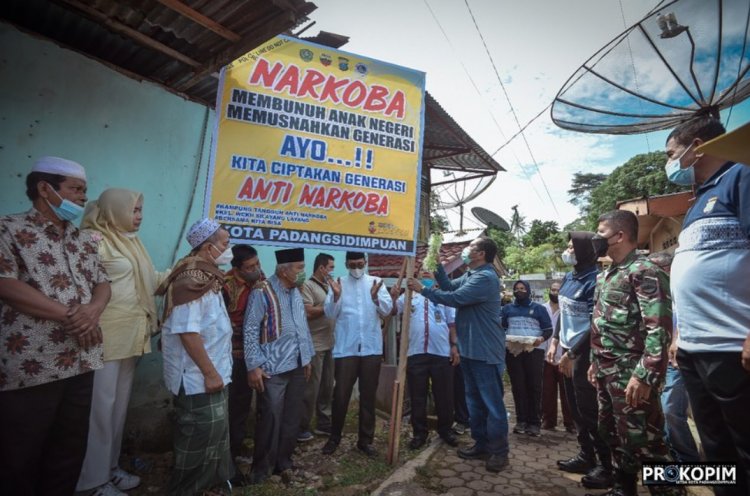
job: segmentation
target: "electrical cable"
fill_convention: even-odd
[[[475,27],[484,47],[505,97],[508,103],[512,114],[520,131],[521,125],[515,109],[510,99],[504,84],[484,38],[469,4],[468,0],[464,0]],[[559,219],[560,214],[553,199],[529,144],[522,131],[521,136],[542,183],[549,199]]]

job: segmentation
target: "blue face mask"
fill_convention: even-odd
[[[427,288],[431,288],[433,286],[434,282],[434,280],[432,279],[426,278],[421,280],[422,285]]]
[[[63,199],[55,190],[50,184],[50,187],[55,194],[63,202],[57,207],[53,205],[48,201],[47,202],[55,214],[60,220],[72,222],[80,217],[84,213],[84,208],[67,199]]]
[[[470,254],[470,249],[469,247],[465,247],[462,252],[461,254],[461,258],[464,263],[464,264],[468,265],[471,263]]]
[[[680,156],[671,160],[669,160],[665,166],[665,172],[669,181],[675,184],[687,186],[692,186],[695,182],[695,175],[694,166],[698,159],[695,160],[688,168],[681,168],[681,160],[685,153],[693,146],[692,144],[687,148],[686,148]]]

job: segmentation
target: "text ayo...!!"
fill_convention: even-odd
[[[301,70],[296,64],[290,64],[285,68],[283,63],[277,61],[272,67],[266,59],[260,58],[256,63],[249,78],[248,84],[254,86],[260,85],[277,93],[285,92],[298,98],[308,97],[321,102],[329,101],[334,104],[342,104],[351,108],[360,108],[369,112],[381,112],[387,116],[394,116],[402,120],[405,114],[406,97],[402,90],[397,90],[391,94],[389,89],[381,85],[368,85],[359,80],[344,78],[338,79],[334,74],[326,75],[312,68]]]
[[[304,183],[297,199],[297,205],[318,209],[333,210],[351,212],[361,212],[372,215],[385,216],[389,215],[389,199],[387,195],[371,192],[354,191],[336,187],[315,186]],[[292,182],[280,180],[268,180],[261,178],[247,177],[236,196],[239,201],[265,202],[271,204],[289,204],[295,187]]]

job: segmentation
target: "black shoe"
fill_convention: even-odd
[[[440,436],[443,441],[443,442],[452,447],[457,447],[458,445],[458,441],[455,435],[450,432],[447,432],[449,433]]]
[[[485,466],[487,471],[496,473],[501,471],[509,465],[509,460],[507,456],[495,455],[490,455],[486,462]]]
[[[427,440],[427,438],[421,437],[416,437],[412,438],[409,444],[409,449],[416,450],[421,448],[426,444]]]
[[[513,429],[513,432],[517,434],[523,434],[526,432],[528,425],[525,423],[517,423]]]
[[[261,484],[265,482],[268,478],[268,474],[261,473],[259,472],[255,472],[251,471],[249,475],[247,480],[249,484],[254,485]]]
[[[558,468],[563,471],[573,473],[586,474],[596,466],[595,461],[584,457],[580,453],[573,458],[566,460],[558,460],[557,463]]]
[[[340,442],[340,440],[330,437],[329,439],[323,447],[321,452],[325,455],[329,455],[333,454],[336,450]]]
[[[612,472],[601,466],[597,466],[582,477],[581,482],[584,487],[590,489],[606,489],[612,487],[614,483]]]
[[[532,425],[528,424],[526,428],[525,433],[526,434],[533,437],[539,437],[541,436],[540,427],[537,425]]]
[[[359,450],[367,456],[371,458],[374,458],[378,456],[378,452],[377,451],[371,444],[357,443],[357,449]]]
[[[457,455],[461,458],[470,460],[475,459],[487,460],[490,456],[488,452],[484,449],[478,446],[478,444],[474,444],[474,445],[468,448],[461,449],[457,450]]]
[[[232,487],[244,487],[250,484],[245,476],[237,469],[235,474],[229,481]]]

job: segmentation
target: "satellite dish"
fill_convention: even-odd
[[[494,227],[504,231],[510,231],[510,227],[506,221],[498,215],[487,209],[480,207],[473,207],[470,212],[482,223],[489,227]]]
[[[750,3],[746,0],[673,0],[662,2],[644,18],[603,47],[576,71],[559,92],[552,105],[551,116],[554,123],[565,129],[589,133],[634,134],[670,129],[699,115],[708,114],[718,118],[720,110],[730,108],[750,96],[750,51],[749,47]]]

